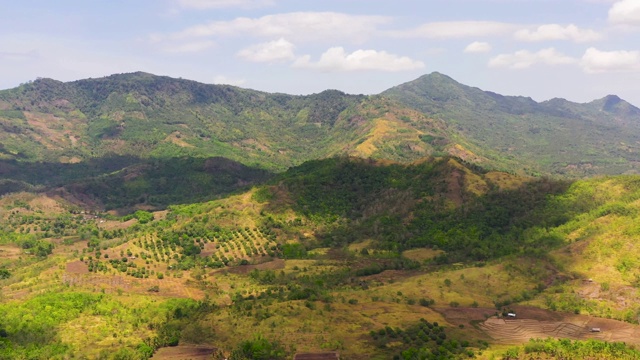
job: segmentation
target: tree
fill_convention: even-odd
[[[256,335],[253,340],[248,340],[241,343],[232,353],[229,360],[276,360],[285,359],[286,353],[282,346],[277,342],[271,342],[263,337],[262,335]]]
[[[137,219],[141,225],[149,222],[153,220],[154,218],[153,214],[147,211],[139,210],[134,213],[133,217]]]
[[[10,277],[11,275],[11,274],[8,270],[4,268],[0,268],[0,279],[6,279]]]

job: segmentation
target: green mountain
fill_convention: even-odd
[[[349,95],[333,90],[307,96],[276,94],[137,73],[64,83],[44,78],[0,93],[0,359],[56,359],[79,358],[119,359],[178,358],[252,359],[323,358],[376,359],[418,359],[639,358],[640,280],[640,179],[638,175],[599,176],[579,181],[531,174],[576,175],[635,172],[639,109],[612,95],[583,105],[556,98],[542,103],[521,97],[508,97],[465,86],[437,72],[373,96]]]
[[[398,161],[409,163],[426,156],[450,154],[484,167],[531,174],[550,174],[576,176],[637,172],[640,109],[613,95],[585,104],[556,99],[538,103],[529,98],[504,96],[463,85],[442,74],[433,73],[373,96],[349,95],[333,90],[306,96],[267,93],[230,86],[212,85],[142,73],[130,73],[64,83],[49,79],[40,79],[0,93],[0,159],[52,163],[76,163],[106,157],[121,156],[141,158],[223,157],[251,166],[278,172],[308,160],[343,155]]]
[[[394,103],[381,98],[349,95],[333,90],[307,96],[272,94],[229,86],[209,85],[143,73],[131,73],[65,83],[49,79],[40,79],[17,88],[0,92],[0,156],[5,159],[72,163],[113,154],[150,158],[161,158],[222,156],[252,166],[280,170],[307,160],[345,153],[360,152],[368,156],[410,160],[424,156],[432,148],[418,138],[433,125],[417,111],[401,109]],[[402,125],[399,117],[421,123],[420,131],[409,124]],[[376,147],[383,137],[382,147]]]
[[[613,95],[585,104],[579,104],[560,99],[554,99],[538,103],[527,97],[504,96],[464,85],[441,73],[433,73],[385,91],[382,95],[396,100],[435,118],[444,120],[450,130],[454,130],[461,134],[480,150],[479,154],[508,169],[525,169],[531,172],[572,175],[612,174],[638,171],[637,159],[640,151],[640,109]]]

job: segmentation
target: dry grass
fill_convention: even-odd
[[[158,360],[207,360],[212,358],[212,354],[216,351],[216,348],[210,346],[194,345],[180,345],[175,347],[171,347],[161,348],[153,355],[151,359]]]
[[[441,250],[437,250],[426,248],[419,248],[417,249],[407,250],[402,253],[402,256],[415,261],[422,262],[432,259],[444,253],[445,252]]]
[[[10,245],[0,245],[0,259],[7,260],[15,260],[19,258],[22,254],[22,249],[16,246]]]
[[[374,240],[364,240],[364,241],[353,243],[348,246],[348,250],[354,252],[359,252],[364,249],[371,249],[374,244]]]
[[[487,180],[496,185],[502,190],[514,190],[520,187],[528,181],[529,179],[521,175],[513,175],[508,173],[493,171],[484,175]]]

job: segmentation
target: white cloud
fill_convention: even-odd
[[[465,47],[464,52],[467,53],[484,53],[489,52],[492,48],[490,44],[486,42],[482,42],[474,41],[476,42],[471,43]]]
[[[214,84],[240,86],[246,83],[246,79],[233,79],[223,75],[218,75],[214,77],[213,82]]]
[[[588,73],[621,72],[627,72],[640,71],[640,51],[602,51],[592,48],[587,49],[581,60],[580,64],[584,71]]]
[[[480,36],[497,35],[503,34],[511,32],[515,29],[515,25],[501,22],[483,21],[450,21],[448,22],[439,22],[427,23],[413,29],[397,31],[391,31],[387,33],[391,36],[413,38],[411,37],[442,39],[453,38],[476,37]]]
[[[294,51],[294,45],[290,42],[282,38],[281,39],[251,46],[242,50],[236,54],[238,56],[252,62],[271,62],[287,60],[291,60],[295,58]]]
[[[294,41],[308,41],[318,40],[322,41],[345,40],[360,42],[364,41],[372,36],[379,25],[392,21],[389,17],[379,16],[350,15],[341,13],[329,12],[298,12],[269,15],[258,18],[241,17],[228,21],[216,21],[202,25],[192,26],[169,37],[176,39],[181,39],[197,37],[247,36],[266,37],[285,37]],[[162,38],[156,34],[155,38]]]
[[[255,8],[273,5],[275,1],[271,0],[177,0],[177,2],[181,7],[186,8],[190,8],[202,10],[205,9],[229,8],[233,7],[240,8]]]
[[[527,50],[521,50],[511,54],[501,54],[489,60],[489,67],[504,67],[514,69],[523,69],[528,68],[535,64],[556,65],[562,65],[575,63],[577,60],[571,57],[565,55],[552,48],[547,48],[535,52],[531,52]]]
[[[547,24],[537,27],[535,30],[525,29],[520,30],[515,33],[515,38],[524,41],[538,41],[561,40],[567,40],[577,42],[586,42],[598,40],[602,38],[602,34],[590,29],[581,29],[573,24],[565,26],[557,24]]]
[[[382,51],[370,50],[357,50],[349,54],[341,47],[333,47],[324,52],[318,61],[314,63],[308,55],[299,58],[294,62],[293,66],[299,68],[305,68],[322,70],[327,71],[357,71],[361,70],[396,71],[402,71],[420,69],[426,66],[420,61],[414,60],[408,57],[404,57]]]
[[[640,0],[622,0],[615,3],[610,9],[608,14],[608,18],[611,23],[623,25],[629,25],[640,26]]]
[[[205,50],[214,46],[215,44],[214,42],[209,40],[202,41],[190,42],[182,44],[169,45],[164,47],[164,51],[168,52],[179,53],[188,53],[199,52]]]

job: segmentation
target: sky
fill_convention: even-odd
[[[229,84],[263,91],[293,94],[310,94],[333,88],[352,94],[374,94],[435,71],[445,74],[464,84],[507,95],[529,96],[538,102],[558,97],[577,102],[588,102],[613,93],[640,107],[640,0],[247,0],[0,0],[0,89],[6,89],[42,77],[65,81],[139,71],[215,84]]]

